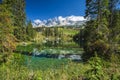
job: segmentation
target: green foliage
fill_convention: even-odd
[[[45,58],[32,58],[28,56],[23,55],[15,53],[14,55],[6,64],[0,65],[0,75],[1,73],[0,79],[3,80],[14,80],[12,79],[19,80],[47,80],[45,79],[52,80],[57,80],[55,79],[59,80],[78,79],[81,77],[79,75],[80,73],[82,78],[84,74],[83,73],[85,69],[88,69],[82,64],[78,64],[71,62],[69,64],[68,60],[49,59]],[[25,64],[22,64],[27,62],[29,58],[29,63]],[[26,58],[27,60],[25,60]]]
[[[33,27],[32,24],[32,22],[30,20],[27,25],[26,31],[27,37],[28,35],[28,40],[30,40],[34,38],[35,38],[36,34],[36,32]]]
[[[4,3],[0,4],[0,64],[1,62],[5,62],[9,59],[7,59],[11,54],[12,51],[15,50],[16,47],[15,38],[12,33],[13,33],[13,24],[12,26],[13,22],[11,18],[12,16],[12,12],[11,14],[10,9],[8,5],[6,4],[2,4]]]
[[[96,56],[96,57],[91,58],[89,61],[89,63],[91,67],[91,69],[90,69],[85,72],[87,80],[104,80],[104,76],[102,68],[103,66],[102,67],[102,62],[101,58],[100,58]]]
[[[76,44],[75,43],[73,40],[73,35],[77,34],[79,32],[79,28],[78,30],[69,28],[65,29],[67,28],[55,27],[49,27],[51,28],[45,27],[41,27],[39,28],[35,28],[36,32],[37,30],[38,32],[35,38],[35,41],[38,43],[46,45],[47,48],[48,46],[51,47],[80,47],[78,46],[80,45]]]
[[[120,31],[119,27],[120,23],[120,10],[115,10],[113,16],[112,14],[112,18],[113,20],[109,23],[112,25],[109,26],[110,30],[110,34],[109,37],[112,49],[114,50],[112,51],[118,50],[120,41]]]
[[[109,79],[115,80],[119,80],[120,76],[120,70],[119,68],[120,64],[112,62],[113,63],[103,61],[102,59],[96,56],[96,57],[90,59],[89,63],[83,64],[85,63],[79,63],[70,61],[66,59],[60,59],[62,60],[46,58],[32,57],[24,55],[22,55],[18,53],[14,53],[13,57],[6,63],[1,65],[0,66],[0,79],[3,80],[14,80],[12,79],[19,80],[25,80],[23,79],[30,80],[64,80],[85,80],[83,79],[90,80],[111,80]]]
[[[109,34],[109,29],[108,31],[107,25],[101,25],[101,23],[98,24],[98,21],[92,20],[88,22],[87,21],[85,29],[79,34],[81,34],[80,37],[81,38],[80,41],[82,42],[81,45],[81,47],[82,45],[85,51],[84,57],[86,60],[95,55],[96,51],[98,55],[101,55],[101,57],[107,57],[105,56],[110,54],[108,53],[109,49],[110,48],[108,43],[108,39],[107,35]]]
[[[26,61],[24,60],[22,55],[17,55],[15,54],[7,63],[0,65],[0,79],[3,80],[42,80],[41,77],[41,73],[39,69],[39,73],[38,75],[38,71],[34,71],[25,66],[24,65],[26,64],[22,64]]]
[[[119,22],[120,20],[119,15],[120,15],[119,11],[120,10],[115,8],[116,4],[119,1],[117,0],[116,1],[114,0],[86,0],[86,17],[89,18],[89,21],[86,22],[86,25],[82,33],[78,34],[78,35],[83,38],[79,39],[79,40],[83,42],[83,44],[79,43],[81,45],[82,45],[85,51],[84,58],[86,58],[87,61],[90,57],[91,57],[95,55],[96,51],[97,53],[97,54],[103,58],[108,59],[109,59],[111,54],[113,53],[117,53],[114,51],[118,51],[119,43],[120,39],[119,32],[120,32],[118,28],[120,26],[118,26],[120,22]]]
[[[107,77],[108,75],[108,79],[115,80],[119,80],[120,78],[120,67],[119,69],[120,65],[120,55],[118,54],[114,54],[114,53],[110,56],[110,60],[105,62],[104,60],[104,72],[106,75]]]
[[[49,80],[57,80],[55,79],[60,80],[80,80],[84,79],[84,73],[88,68],[88,66],[86,66],[81,63],[80,64],[72,62],[67,63],[69,64],[64,65],[63,64],[60,68],[56,69],[51,68],[53,69],[49,69],[47,70],[42,72],[42,79],[44,80],[48,79]],[[44,76],[45,75],[47,76]]]
[[[90,59],[91,56],[93,56],[94,58],[95,54],[95,52],[98,56],[104,59],[109,59],[110,54],[109,53],[109,48],[110,48],[109,44],[108,44],[102,40],[98,40],[92,43],[89,43],[88,47],[85,49],[87,53],[84,53],[83,56],[84,61],[85,60]],[[96,52],[97,52],[98,53],[96,53]]]
[[[76,43],[80,44],[83,47],[86,53],[82,56],[85,56],[84,59],[90,59],[89,64],[77,63],[70,61],[67,59],[55,59],[39,58],[39,57],[23,55],[19,53],[13,53],[13,55],[11,55],[14,50],[15,50],[16,46],[15,41],[16,43],[16,38],[21,41],[23,41],[30,40],[34,38],[36,34],[35,30],[33,28],[31,21],[28,22],[26,27],[25,6],[25,0],[1,0],[3,1],[0,5],[0,65],[0,79],[3,80],[81,80],[85,79],[92,80],[119,80],[120,78],[120,68],[119,70],[120,63],[119,54],[116,54],[117,51],[119,46],[120,38],[120,31],[119,27],[120,21],[120,11],[114,8],[118,0],[86,0],[86,17],[91,17],[91,19],[87,22],[86,23],[85,29],[81,30],[79,34],[74,37],[79,39],[76,40],[78,41],[80,40],[81,41]],[[69,29],[65,29],[56,27],[52,28],[46,28],[46,30],[43,30],[43,33],[42,37],[45,38],[51,38],[51,41],[48,41],[49,44],[53,40],[57,41],[56,40],[60,38],[61,38],[64,43],[64,45],[62,42],[62,46],[58,46],[53,48],[56,49],[61,49],[61,47],[68,50],[68,46],[72,51],[71,47],[78,47],[72,40],[73,35],[77,34],[78,30]],[[28,45],[17,46],[16,52],[17,51],[23,52],[27,52],[31,53],[35,47],[40,48],[40,50],[43,45],[34,44],[30,44]],[[103,62],[101,58],[98,57],[101,57],[105,59],[109,57],[110,61],[111,62]],[[77,53],[77,49],[73,49],[75,50],[74,51],[70,52],[75,54]],[[67,42],[69,42],[70,40],[70,44],[66,43]],[[1,65],[2,62],[7,62],[2,64]],[[61,51],[57,50],[55,50],[59,52]],[[111,54],[109,53],[115,53],[113,54],[109,55]],[[82,44],[79,42],[83,42]],[[112,44],[115,43],[117,44]],[[98,56],[95,55],[97,54]]]
[[[24,27],[20,28],[22,27],[15,27],[14,30],[14,34],[18,41],[26,41],[27,36],[26,33],[26,28]]]
[[[119,65],[120,67],[119,58],[120,56],[115,54],[114,53],[111,57],[111,61],[106,61],[102,59],[96,55],[95,57],[91,57],[88,62],[89,65],[90,63],[90,68],[86,70],[88,71],[85,72],[85,78],[88,80],[119,80],[120,76],[120,71],[119,73],[120,70]]]
[[[13,24],[12,24],[14,27],[14,33],[13,33],[15,37],[19,40],[25,41],[26,37],[26,27],[25,29],[26,24],[25,26],[26,20],[25,7],[25,0],[3,0],[3,3],[7,5],[10,9],[10,13],[11,12],[13,16],[11,18],[13,22]]]
[[[13,11],[12,12],[14,16],[14,27],[15,25],[14,35],[15,35],[17,39],[22,40],[24,41],[25,39],[26,33],[25,22],[26,18],[25,9],[25,0],[15,0],[13,4],[12,5]],[[17,30],[17,35],[16,33]]]

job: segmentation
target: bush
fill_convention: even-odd
[[[97,40],[97,41],[86,44],[88,45],[84,47],[85,53],[83,55],[83,59],[85,60],[89,60],[90,58],[95,56],[96,53],[99,57],[106,59],[108,59],[110,55],[110,50],[109,52],[110,47],[108,43],[107,43],[102,40]]]
[[[89,61],[89,63],[91,67],[91,69],[90,69],[85,72],[86,76],[86,79],[89,80],[104,80],[103,70],[102,69],[102,62],[101,58],[100,58],[96,56],[94,57],[92,57]]]

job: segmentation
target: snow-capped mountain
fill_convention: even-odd
[[[73,16],[61,17],[63,16],[56,17],[52,19],[44,20],[43,21],[39,19],[34,20],[33,22],[33,26],[36,27],[40,27],[44,26],[48,27],[55,26],[66,26],[77,25],[81,25],[85,23],[86,21],[86,19],[82,16],[75,16],[71,15]]]

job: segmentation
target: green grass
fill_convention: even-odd
[[[32,43],[33,44],[29,44],[25,46],[23,45],[19,45],[16,47],[16,51],[23,51],[32,52],[34,48],[40,48],[42,46],[40,44]]]
[[[63,34],[70,35],[74,35],[80,32],[78,31],[80,30],[68,29],[63,29]]]
[[[56,59],[42,58],[32,58],[32,57],[19,54],[14,53],[13,57],[6,63],[1,65],[0,66],[0,80],[82,80],[83,78],[85,79],[88,75],[84,74],[91,69],[91,65],[87,63],[78,63],[70,61],[65,59],[61,60]],[[119,69],[120,64],[119,63],[111,62],[107,62],[103,61],[104,64],[102,68],[105,79],[106,80],[119,80],[120,78],[120,67]],[[27,60],[29,64],[26,64],[26,62]]]
[[[74,63],[66,59],[60,60],[56,59],[42,58],[32,58],[32,57],[19,54],[14,53],[14,55],[9,62],[6,63],[2,65],[0,65],[0,75],[1,73],[0,78],[2,80],[30,80],[30,77],[33,80],[66,80],[74,78],[72,77],[77,77],[80,73],[82,76],[84,72],[83,71],[83,66],[84,68],[83,64]],[[26,62],[27,60],[27,64]]]

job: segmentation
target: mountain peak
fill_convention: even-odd
[[[85,23],[86,21],[86,19],[82,16],[75,16],[74,15],[65,17],[59,16],[51,19],[45,20],[41,21],[43,20],[38,19],[34,20],[33,23],[33,27],[40,27],[44,26],[48,27],[55,26],[63,26],[67,25],[65,26],[74,25],[81,25]]]

